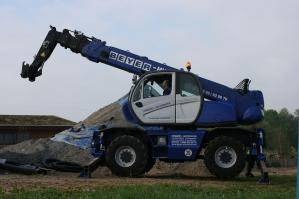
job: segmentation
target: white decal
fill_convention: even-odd
[[[127,58],[125,62],[127,64],[133,66],[133,64],[135,60],[134,58],[128,57]]]
[[[110,52],[109,58],[115,60],[116,60],[118,53],[111,51]]]
[[[147,63],[144,63],[143,67],[142,68],[143,70],[150,71],[151,67],[151,65]]]
[[[157,71],[165,70],[165,69],[161,67],[157,67]]]
[[[126,59],[126,56],[122,55],[123,54],[119,54],[117,61],[124,63]]]
[[[188,157],[192,156],[192,150],[190,149],[186,149],[184,152],[185,156]]]
[[[143,69],[141,70],[148,71],[155,70],[160,71],[165,70],[165,68],[157,66],[152,66],[150,63],[144,62],[140,60],[130,57],[127,56],[123,54],[114,52],[115,51],[110,51],[109,58],[110,59],[115,60],[119,62],[124,63],[128,65],[132,66],[136,68]]]
[[[203,88],[203,93],[207,96],[220,99],[221,100],[226,101],[229,99],[227,97],[223,96],[222,95],[211,91],[205,90]]]
[[[138,68],[142,68],[143,62],[139,60],[136,60],[134,66]]]
[[[172,135],[171,138],[171,145],[174,146],[180,146],[178,147],[185,146],[197,146],[197,135]]]

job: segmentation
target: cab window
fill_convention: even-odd
[[[193,96],[199,96],[200,94],[200,90],[197,81],[194,76],[193,76],[189,74],[181,73],[182,74],[177,74],[177,85],[176,94],[179,94],[184,97]]]
[[[172,82],[172,78],[171,74],[165,74],[163,75],[153,75],[145,79],[143,89],[143,98],[160,97],[158,96],[169,95],[171,94]]]

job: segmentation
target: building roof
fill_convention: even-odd
[[[4,126],[11,125],[17,126],[15,125],[22,126],[35,126],[54,125],[72,125],[76,124],[75,122],[62,118],[56,116],[48,115],[0,115],[0,125],[6,125]]]

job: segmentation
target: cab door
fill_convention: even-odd
[[[190,73],[182,72],[177,72],[176,77],[176,110],[175,108],[176,116],[176,123],[179,124],[186,124],[193,123],[198,117],[202,106],[203,98],[202,93],[202,89],[199,81],[197,77],[194,75]]]
[[[160,73],[155,73],[144,76],[137,84],[133,90],[130,96],[130,100],[131,106],[135,114],[143,123],[150,124],[174,124],[175,122],[175,72],[158,72]],[[165,82],[169,83],[168,84],[168,88],[165,88]]]

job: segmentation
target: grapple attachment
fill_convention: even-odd
[[[49,57],[53,51],[57,44],[57,43],[56,39],[59,33],[59,32],[56,31],[56,28],[51,26],[51,30],[49,31],[40,48],[31,65],[27,64],[28,63],[23,62],[22,66],[21,77],[24,78],[29,78],[30,81],[35,81],[35,78],[41,75],[42,73],[42,68],[44,63]]]
[[[36,56],[35,56],[33,61],[30,65],[24,62],[23,62],[22,66],[21,77],[24,78],[28,78],[31,82],[35,81],[35,78],[41,75],[42,73],[42,69],[45,62],[51,55],[57,44],[59,43],[62,47],[71,49],[73,52],[77,53],[81,53],[83,47],[93,39],[91,38],[90,38],[77,31],[71,31],[67,29],[65,29],[61,32],[57,31],[55,27],[50,26],[50,28],[51,28],[43,42]]]

